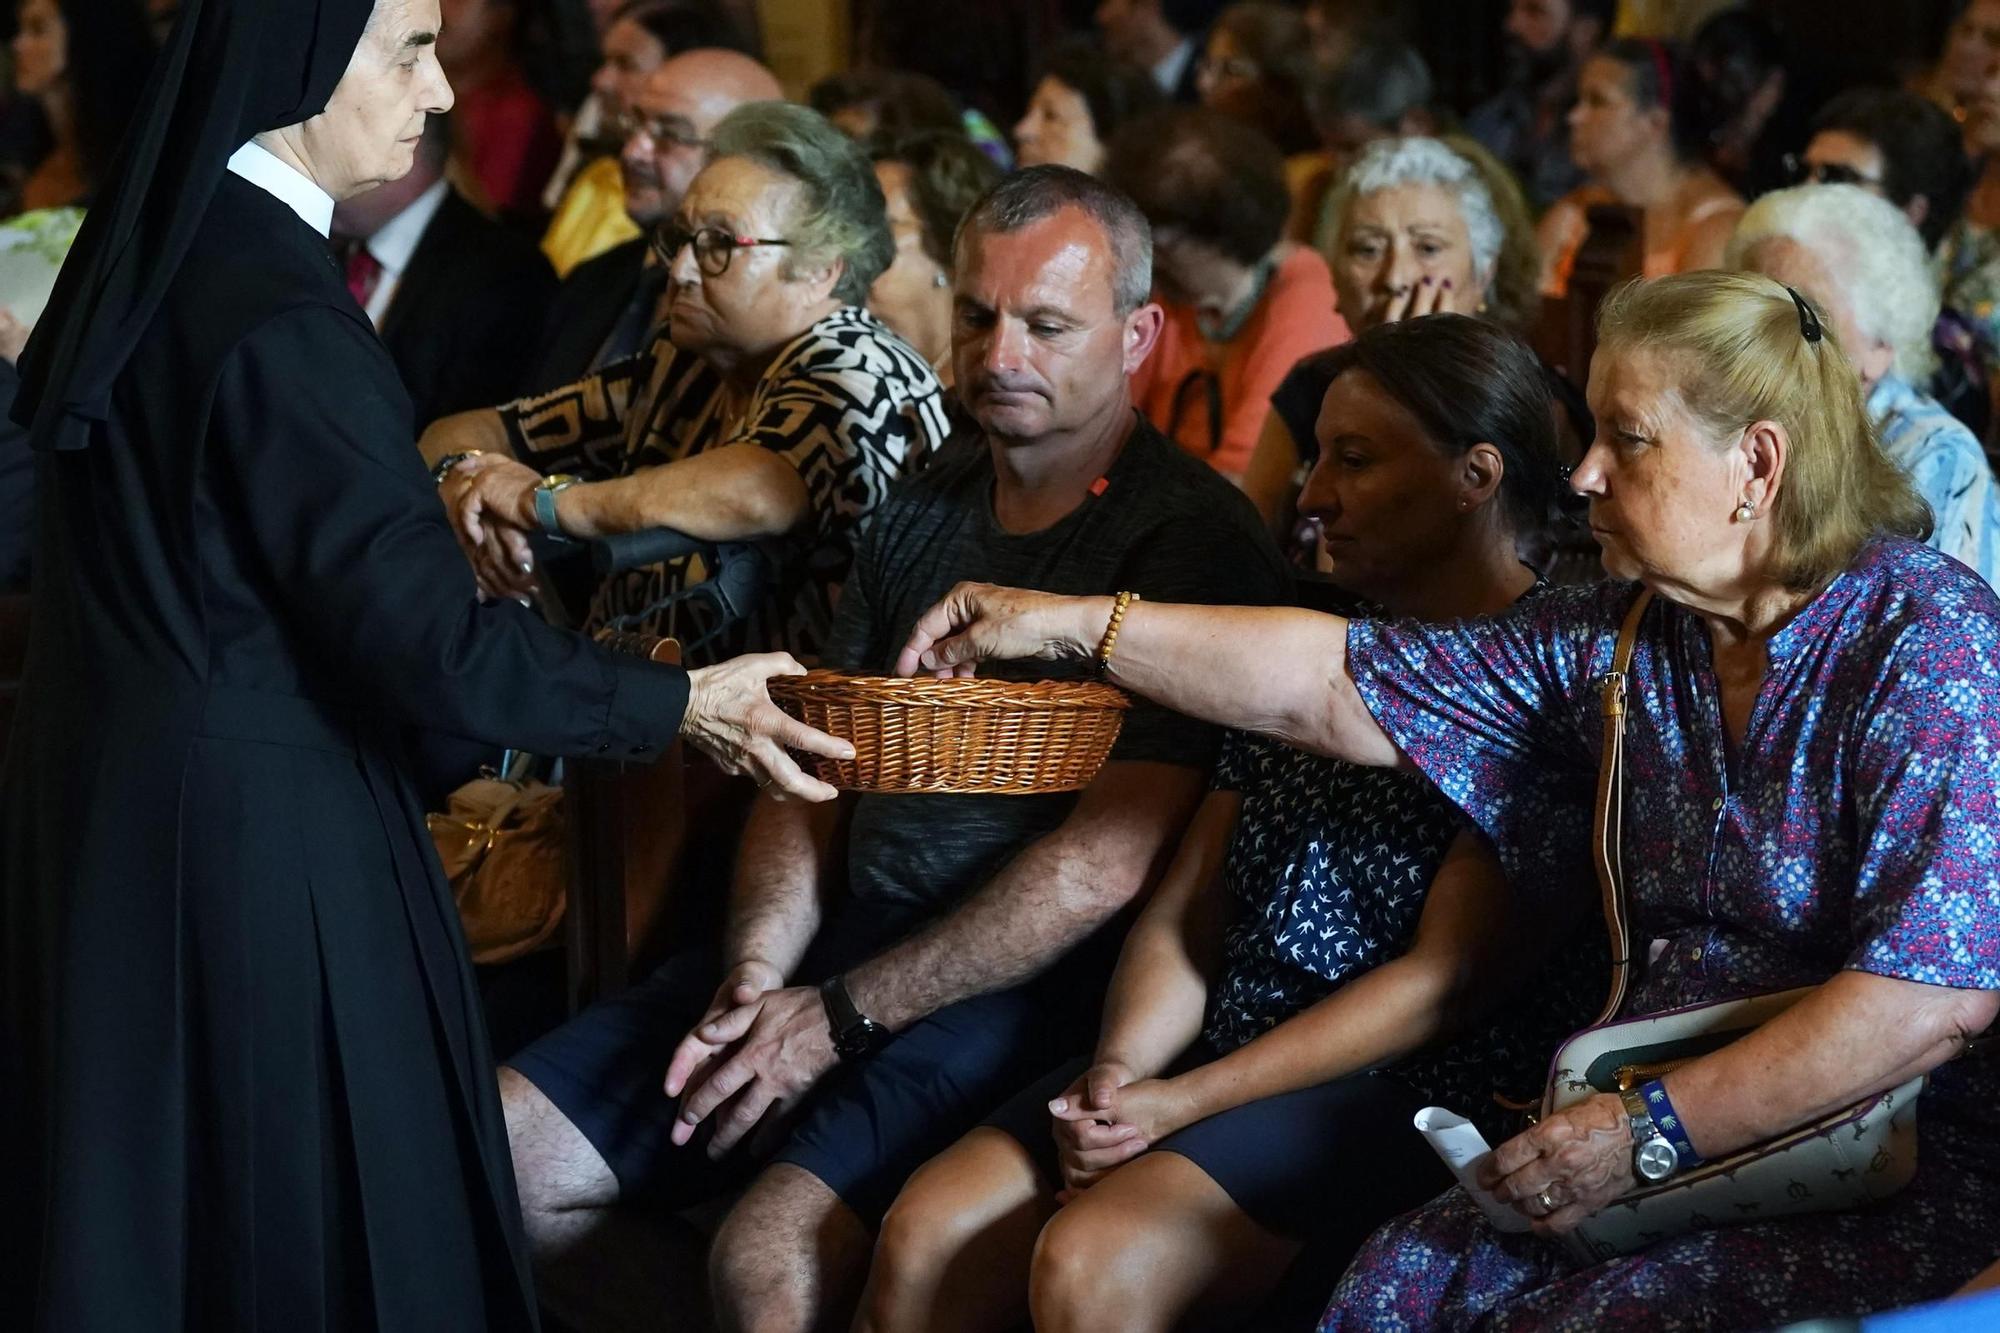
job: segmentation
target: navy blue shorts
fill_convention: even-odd
[[[1250,1103],[1209,1117],[1162,1140],[1154,1149],[1185,1156],[1218,1184],[1247,1216],[1274,1233],[1310,1243],[1313,1253],[1342,1255],[1335,1274],[1375,1227],[1448,1189],[1454,1179],[1412,1126],[1413,1115],[1428,1103],[1415,1091],[1388,1074],[1364,1073]],[[1060,1184],[1049,1103],[1083,1072],[1089,1061],[1078,1059],[1052,1071],[1014,1098],[988,1121],[1025,1145],[1050,1183]],[[1203,1046],[1177,1066],[1185,1069],[1215,1057]]]
[[[802,1118],[773,1159],[801,1167],[820,1179],[870,1226],[876,1224],[911,1173],[1047,1067],[1052,1053],[1087,1046],[1093,1035],[1117,942],[1090,941],[1045,975],[1018,988],[970,998],[912,1025],[871,1058],[834,1068],[806,1099]],[[673,1050],[700,1018],[721,979],[714,957],[690,954],[670,960],[641,985],[596,1005],[507,1061],[541,1090],[596,1148],[619,1180],[622,1198],[670,1209],[683,1208],[745,1183],[767,1162],[739,1149],[714,1162],[707,1157],[705,1131],[683,1148],[670,1143],[675,1106],[663,1093],[664,1075]],[[904,921],[873,928],[830,924],[799,971],[795,984],[809,984],[870,956],[908,928]]]

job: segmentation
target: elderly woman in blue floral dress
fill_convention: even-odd
[[[1502,1235],[1456,1190],[1376,1233],[1340,1283],[1322,1328],[1742,1328],[1892,1307],[1948,1293],[2000,1253],[2000,1152],[1986,1123],[2000,1073],[1983,1055],[1954,1060],[2000,1010],[2000,677],[2000,602],[1978,576],[1922,545],[1929,515],[1871,437],[1854,373],[1809,303],[1766,277],[1701,271],[1626,288],[1606,303],[1589,392],[1600,433],[1576,474],[1611,574],[1653,590],[1631,669],[1625,861],[1644,971],[1622,1009],[1627,1017],[1770,989],[1817,987],[1776,1020],[1664,1076],[1664,1087],[1698,1158],[1724,1157],[1927,1071],[1916,1179],[1883,1206],[1679,1235],[1639,1253],[1584,1267],[1553,1239],[1635,1187],[1633,1132],[1617,1095],[1585,1099],[1499,1146],[1485,1167],[1493,1192],[1534,1220],[1534,1234]],[[1113,680],[1172,707],[1367,764],[1416,766],[1483,830],[1518,883],[1589,895],[1587,840],[1599,727],[1596,687],[1639,586],[1621,581],[1557,593],[1495,618],[1447,625],[1369,623],[1294,611],[1132,606],[1107,663]],[[1112,605],[966,585],[921,620],[903,657],[905,670],[967,670],[977,659],[1098,653]]]

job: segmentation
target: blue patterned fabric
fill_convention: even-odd
[[[1631,673],[1624,855],[1637,939],[1658,950],[1624,1007],[1627,1016],[1825,980],[1844,967],[1939,986],[2000,990],[2000,669],[2000,599],[1963,567],[1912,541],[1876,541],[1768,643],[1769,664],[1739,753],[1728,752],[1708,634],[1694,614],[1661,600],[1646,615]],[[1939,1069],[1921,1103],[1918,1176],[1903,1194],[1875,1209],[1694,1233],[1587,1269],[1541,1238],[1496,1234],[1459,1190],[1376,1233],[1340,1284],[1321,1329],[1629,1329],[1763,1328],[1792,1319],[1884,1309],[1942,1295],[2000,1254],[2000,1155],[1987,1117],[2000,1084],[1993,1058],[1975,1055]],[[1598,721],[1594,682],[1607,668],[1632,584],[1563,590],[1496,621],[1437,627],[1356,623],[1348,632],[1351,669],[1371,712],[1403,749],[1493,840],[1518,881],[1582,892]]]
[[[1203,1036],[1217,1053],[1227,1053],[1326,997],[1345,983],[1409,951],[1433,877],[1465,821],[1454,806],[1420,775],[1352,764],[1299,751],[1272,739],[1232,732],[1225,744],[1213,786],[1241,794],[1243,804],[1222,873],[1229,905],[1222,974],[1211,994]],[[1586,926],[1587,943],[1572,947],[1526,983],[1501,1016],[1436,1049],[1398,1063],[1388,1070],[1430,1102],[1468,1114],[1489,1134],[1512,1132],[1517,1118],[1493,1100],[1497,1090],[1519,1099],[1540,1093],[1550,1054],[1561,1039],[1587,1021],[1602,998],[1606,965],[1594,945],[1603,928]]]
[[[1991,466],[1974,434],[1942,405],[1892,373],[1880,380],[1868,396],[1867,407],[1885,451],[1908,475],[1933,512],[1936,523],[1929,544],[1964,563],[1992,585],[2000,586],[2000,495]]]

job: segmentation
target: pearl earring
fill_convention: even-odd
[[[942,289],[949,285],[949,277],[943,272],[934,273],[933,283],[933,287]]]
[[[1750,521],[1755,515],[1755,508],[1753,503],[1747,500],[1739,505],[1734,512],[1736,520],[1740,522]]]

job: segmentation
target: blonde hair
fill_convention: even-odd
[[[1882,452],[1865,409],[1857,375],[1828,331],[1814,341],[1804,336],[1802,313],[1789,288],[1756,274],[1707,270],[1624,284],[1605,299],[1598,313],[1600,348],[1644,349],[1676,356],[1684,369],[1678,392],[1686,411],[1719,435],[1768,419],[1784,427],[1791,445],[1771,518],[1776,530],[1776,575],[1788,588],[1817,589],[1847,567],[1869,540],[1888,533],[1923,540],[1931,530],[1931,513],[1901,470]],[[1812,306],[1813,318],[1825,329],[1824,313]]]

